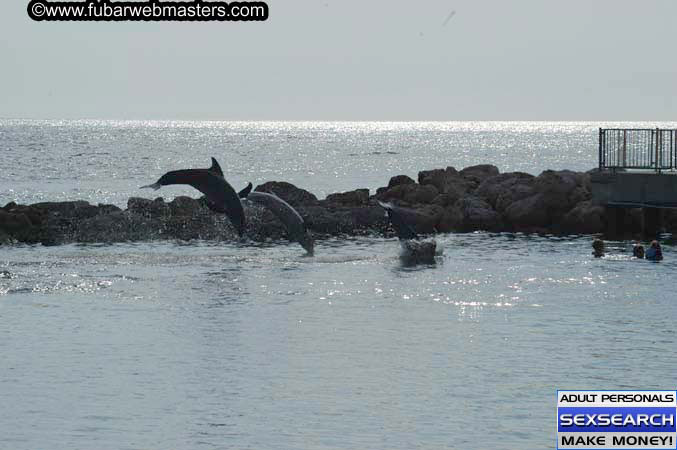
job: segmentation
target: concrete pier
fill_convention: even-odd
[[[626,222],[626,215],[627,209],[623,207],[607,206],[606,205],[607,228],[607,235],[615,237],[623,235],[624,230],[624,226]]]
[[[653,208],[647,207],[643,209],[643,234],[646,236],[655,236],[659,234],[662,230],[662,209],[658,208]]]
[[[645,173],[617,171],[592,172],[591,176],[593,203],[601,205],[613,205],[635,207],[677,208],[677,173]]]
[[[627,209],[632,208],[642,208],[643,233],[647,236],[653,237],[662,231],[663,209],[677,209],[677,173],[633,172],[607,170],[591,173],[591,185],[592,199],[594,204],[605,206],[607,210],[607,231],[609,235],[616,236],[622,235],[627,218]]]

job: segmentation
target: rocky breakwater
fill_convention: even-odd
[[[103,243],[167,240],[189,240],[198,239],[220,241],[238,241],[238,236],[225,215],[212,212],[207,206],[206,199],[181,196],[169,201],[159,198],[153,200],[134,197],[129,199],[125,210],[113,205],[93,205],[84,201],[52,202],[22,205],[11,202],[0,209],[0,244],[20,243],[54,245],[78,242],[83,243]],[[347,194],[336,194],[335,198],[320,201],[311,193],[284,182],[269,182],[256,188],[262,191],[272,191],[294,206],[307,221],[309,226],[316,235],[364,235],[376,230],[385,231],[387,226],[383,211],[379,206],[369,205],[369,190],[362,190]],[[284,227],[271,212],[246,200],[243,204],[247,220],[247,238],[257,241],[283,239],[286,235]]]
[[[378,189],[373,196],[367,189],[331,194],[321,201],[312,193],[285,182],[270,182],[257,186],[256,190],[273,192],[296,208],[316,235],[324,236],[357,235],[389,233],[388,224],[377,200],[390,202],[413,209],[409,220],[419,233],[487,231],[515,231],[539,233],[582,234],[603,232],[605,225],[604,208],[592,205],[589,174],[569,171],[546,171],[537,176],[518,172],[501,174],[494,165],[478,165],[459,170],[452,167],[419,172],[417,181],[403,175],[392,177],[387,186]],[[211,212],[203,198],[178,197],[173,200],[130,198],[125,210],[112,205],[92,205],[83,201],[44,203],[29,205],[8,204],[0,209],[0,243],[20,242],[53,245],[72,242],[118,242],[178,239],[237,240],[237,236],[225,216]],[[284,228],[271,213],[260,207],[244,202],[248,225],[247,237],[259,241],[285,237]]]
[[[388,187],[378,189],[376,197],[386,201],[394,201],[403,206],[410,206],[427,219],[416,227],[422,232],[467,232],[479,230],[566,234],[585,234],[602,232],[605,225],[604,208],[592,204],[589,174],[569,171],[546,171],[537,176],[519,172],[501,174],[494,165],[480,165],[466,168],[460,171],[452,167],[419,172],[417,182],[405,176],[391,178]]]

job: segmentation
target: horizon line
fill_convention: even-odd
[[[224,119],[208,118],[204,119],[190,118],[142,118],[64,117],[8,117],[0,116],[0,120],[14,120],[47,121],[59,120],[64,121],[106,121],[139,122],[147,121],[152,122],[240,122],[251,123],[260,122],[283,123],[395,123],[452,123],[475,122],[520,122],[543,123],[586,123],[597,122],[602,123],[645,122],[677,123],[677,119],[413,119],[409,120],[405,119]]]

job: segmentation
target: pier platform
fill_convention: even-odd
[[[662,230],[663,209],[677,209],[677,130],[651,129],[600,129],[599,140],[599,170],[591,173],[591,189],[594,203],[607,207],[607,233],[611,235],[623,234],[627,211],[631,208],[642,208],[643,231],[646,236],[654,236]]]

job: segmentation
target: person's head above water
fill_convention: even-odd
[[[593,250],[593,255],[596,257],[600,257],[604,255],[604,242],[600,239],[595,239],[592,244]]]
[[[633,250],[633,256],[639,259],[643,259],[645,255],[645,251],[643,245],[642,245],[638,243],[634,245]]]
[[[663,258],[661,246],[657,240],[653,240],[651,243],[649,248],[647,249],[645,257],[647,260],[658,261],[662,260]]]

